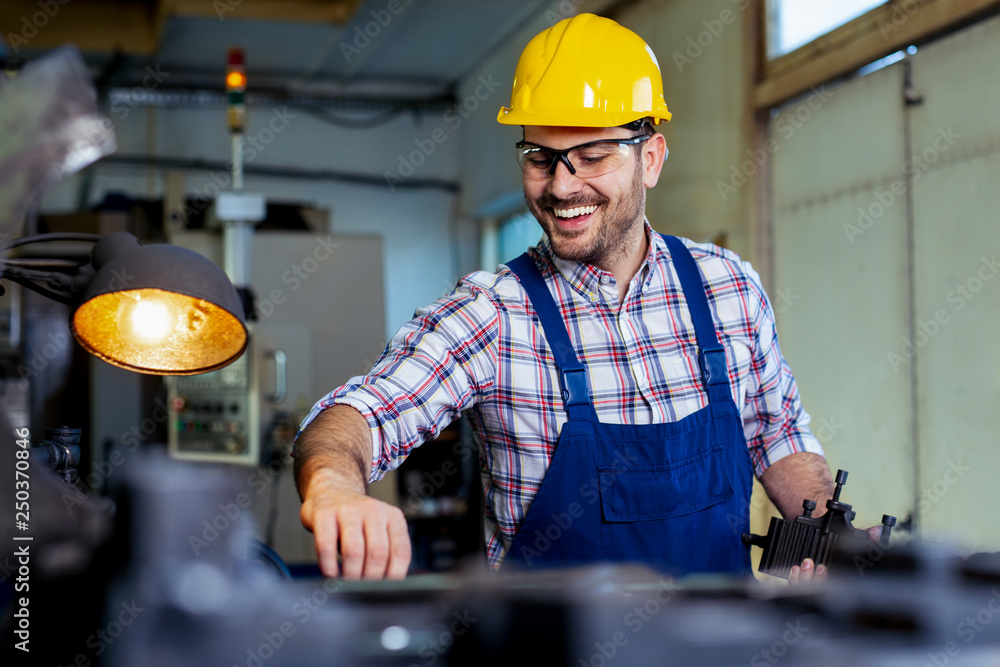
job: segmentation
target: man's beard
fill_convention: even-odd
[[[597,212],[605,216],[592,241],[584,247],[573,247],[573,240],[589,230],[581,230],[575,233],[562,231],[552,234],[552,224],[542,214],[543,209],[568,209],[581,206],[606,204],[609,200],[604,197],[586,199],[560,200],[546,193],[533,202],[527,201],[528,206],[543,229],[553,253],[561,259],[596,265],[609,265],[611,261],[626,254],[629,249],[630,234],[638,221],[644,220],[644,190],[643,173],[637,164],[629,191],[623,195],[614,208],[600,208]]]

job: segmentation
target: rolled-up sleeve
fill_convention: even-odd
[[[777,460],[797,452],[809,452],[825,455],[822,446],[809,427],[810,417],[802,405],[797,384],[788,363],[782,355],[778,340],[773,310],[756,272],[745,263],[756,311],[753,315],[754,337],[747,394],[743,412],[744,431],[755,472],[758,477]]]
[[[400,464],[414,447],[434,437],[464,411],[493,392],[496,375],[501,308],[482,283],[496,278],[490,274],[473,274],[448,295],[417,311],[414,317],[395,334],[368,375],[352,378],[317,402],[301,424],[300,432],[324,410],[336,404],[351,405],[366,418],[372,433],[372,465],[370,481],[375,481]]]

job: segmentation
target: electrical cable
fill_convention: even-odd
[[[265,529],[265,545],[273,549],[274,543],[274,535],[276,528],[278,516],[278,493],[284,466],[282,465],[275,477],[271,485],[268,516]]]
[[[54,271],[42,271],[26,267],[12,266],[8,263],[2,263],[0,266],[0,277],[12,276],[30,280],[45,281],[66,277],[67,274]]]
[[[24,278],[5,272],[3,277],[12,281],[28,289],[59,303],[69,306],[74,306],[74,300],[70,297],[66,295],[62,295],[47,289],[33,282],[29,279]]]
[[[0,244],[0,251],[7,250],[30,244],[43,242],[66,241],[97,242],[103,237],[97,234],[85,233],[62,232],[60,233],[50,233],[25,236]]]
[[[84,263],[66,260],[31,258],[9,258],[0,260],[0,267],[5,266],[26,267],[24,268],[39,267],[43,267],[56,269],[60,268],[73,269],[78,269],[84,265]]]
[[[360,120],[349,119],[327,111],[318,111],[314,108],[301,105],[291,105],[294,107],[328,124],[347,129],[373,129],[388,124],[408,109],[404,106],[395,106],[376,116]]]
[[[264,532],[266,546],[274,548],[274,538],[278,517],[278,503],[280,483],[285,467],[285,449],[281,444],[285,439],[279,434],[286,434],[289,426],[287,413],[278,411],[273,417],[266,431],[265,447],[262,451],[269,452],[269,460],[266,467],[273,475],[270,492],[268,515]],[[272,468],[271,463],[277,463],[277,471]]]

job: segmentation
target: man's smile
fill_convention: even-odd
[[[568,219],[588,215],[596,211],[598,207],[595,205],[589,205],[587,206],[578,206],[573,208],[563,209],[554,208],[553,211],[557,218]]]

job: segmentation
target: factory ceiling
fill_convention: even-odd
[[[100,88],[117,88],[140,85],[149,68],[168,74],[159,90],[222,89],[227,50],[233,46],[245,49],[249,92],[258,91],[308,95],[431,96],[444,93],[528,22],[549,11],[555,19],[580,11],[597,11],[615,3],[599,0],[394,0],[3,0],[0,4],[0,27],[8,49],[0,55],[29,59],[64,44],[76,44],[92,70]]]

